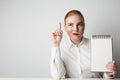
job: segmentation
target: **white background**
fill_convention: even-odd
[[[89,38],[90,38],[92,34],[108,34],[112,35],[113,39],[113,58],[118,64],[118,70],[120,71],[120,42],[120,28],[119,30],[120,24],[120,0],[0,0],[0,77],[50,77],[49,61],[50,59],[51,39],[51,32],[57,28],[58,27],[58,23],[61,22],[63,26],[64,15],[70,10],[75,9],[80,10],[83,14],[85,18],[86,28],[85,33],[84,35]],[[63,42],[66,38],[66,34],[64,31],[64,33]],[[118,72],[117,77],[120,76],[120,72]]]

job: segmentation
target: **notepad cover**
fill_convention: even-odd
[[[93,35],[91,39],[91,71],[96,72],[111,72],[107,69],[106,68],[106,64],[110,61],[112,61],[112,37],[109,35]]]

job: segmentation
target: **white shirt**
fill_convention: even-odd
[[[96,73],[90,71],[90,40],[86,38],[83,38],[81,42],[78,46],[74,45],[69,39],[67,43],[66,41],[61,47],[53,47],[51,51],[52,54],[51,57],[50,65],[52,77],[57,78],[67,78],[65,77],[70,78],[101,78],[102,76],[102,74],[97,72],[94,72]]]

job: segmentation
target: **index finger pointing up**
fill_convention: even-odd
[[[59,21],[59,28],[61,31],[61,23]]]

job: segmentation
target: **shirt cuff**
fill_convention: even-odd
[[[103,78],[106,78],[110,79],[114,78],[114,74],[113,76],[108,76],[105,72],[103,75]]]

